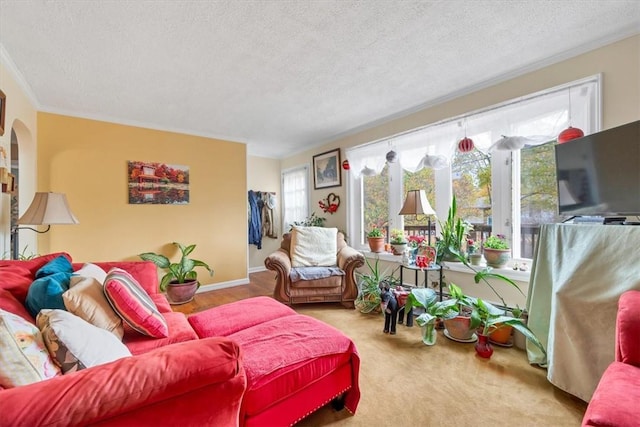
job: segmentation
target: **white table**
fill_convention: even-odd
[[[614,360],[615,326],[618,298],[627,289],[640,289],[640,226],[607,225],[550,224],[541,226],[539,242],[534,255],[527,305],[529,316],[529,326],[547,349],[547,356],[531,344],[527,342],[527,353],[531,363],[547,366],[549,381],[561,389],[584,400],[589,401],[604,370]]]

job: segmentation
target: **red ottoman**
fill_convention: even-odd
[[[293,424],[334,399],[343,396],[345,406],[351,413],[355,413],[360,395],[358,383],[359,359],[355,346],[349,338],[338,330],[316,319],[298,314],[290,308],[268,297],[256,297],[210,309],[189,317],[189,321],[199,337],[226,336],[240,345],[247,381],[247,388],[241,407],[241,425],[252,426],[276,426]]]

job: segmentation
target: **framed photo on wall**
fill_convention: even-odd
[[[336,149],[313,156],[314,185],[314,189],[328,188],[341,186],[341,172],[340,167],[341,163],[340,156],[340,149]]]

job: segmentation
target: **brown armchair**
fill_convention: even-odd
[[[276,285],[274,291],[274,298],[288,305],[300,303],[329,302],[339,302],[347,308],[354,308],[354,304],[358,291],[355,275],[355,270],[364,265],[364,256],[357,250],[347,245],[341,232],[337,232],[337,266],[343,271],[345,275],[336,275],[319,279],[291,281],[290,274],[292,268],[290,254],[291,233],[284,234],[281,244],[281,248],[269,255],[264,261],[266,268],[276,272]]]

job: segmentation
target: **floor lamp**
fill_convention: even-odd
[[[40,233],[45,233],[49,231],[51,225],[68,224],[78,224],[79,222],[70,209],[65,194],[61,193],[43,192],[37,192],[27,211],[18,219],[18,224],[33,225],[47,225],[46,229],[41,231],[31,227],[13,227],[11,231],[13,241],[12,250],[12,259],[18,259],[18,231],[22,229],[28,229]]]
[[[398,215],[428,215],[428,243],[431,247],[431,215],[435,215],[435,212],[431,206],[427,198],[424,190],[409,190],[406,195],[405,201],[403,206]]]

